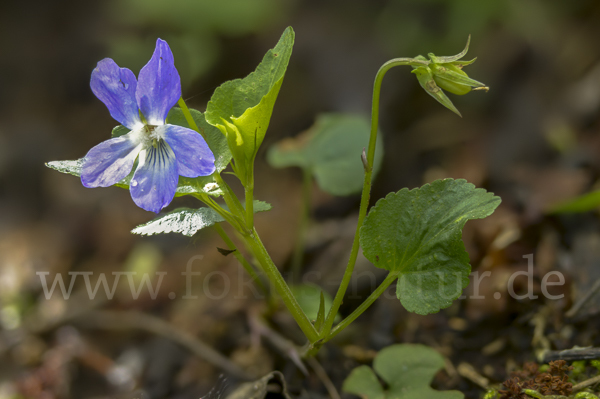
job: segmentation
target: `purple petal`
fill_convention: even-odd
[[[140,71],[136,97],[139,108],[150,125],[160,125],[164,124],[167,114],[171,108],[175,105],[181,96],[181,87],[179,75],[174,65],[173,55],[168,45],[165,41],[158,39],[156,43],[156,47],[151,59]]]
[[[131,172],[135,159],[143,147],[140,131],[132,131],[125,135],[105,141],[92,148],[85,156],[81,174],[81,178],[82,184],[86,187],[106,187],[114,185],[124,178]]]
[[[174,152],[177,159],[179,175],[192,178],[194,177],[211,175],[215,170],[215,157],[205,141],[201,135],[195,131],[184,127],[168,124],[157,128],[160,129],[160,133]]]
[[[137,83],[135,76],[128,68],[120,68],[112,59],[106,58],[97,63],[97,67],[93,70],[90,83],[91,88],[93,92],[107,107],[112,117],[123,125],[132,130],[137,128],[142,125],[135,96]]]
[[[131,195],[135,203],[143,209],[157,213],[171,202],[174,196],[178,183],[178,171],[176,158],[174,153],[164,140],[157,140],[157,147],[152,146],[141,152],[139,159],[139,164],[130,183],[130,189]]]

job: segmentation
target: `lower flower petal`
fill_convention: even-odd
[[[160,126],[156,129],[161,129],[161,134],[172,149],[176,156],[177,160],[179,173],[181,176],[193,178],[194,177],[211,175],[215,170],[215,159],[214,155],[201,135],[195,131],[184,127],[166,124],[168,125]]]
[[[141,151],[138,166],[130,183],[130,190],[133,201],[143,209],[157,213],[171,202],[174,196],[178,183],[178,169],[176,157],[173,151],[164,140],[157,140],[156,147],[152,146]]]
[[[107,140],[92,148],[85,156],[81,172],[81,178],[82,184],[86,187],[106,187],[114,185],[124,178],[130,173],[136,158],[143,147],[141,132],[137,131],[132,131],[125,135]]]

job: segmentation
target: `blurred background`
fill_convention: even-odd
[[[152,54],[157,36],[169,41],[188,105],[203,112],[215,88],[225,81],[249,75],[288,25],[296,31],[295,47],[257,166],[256,197],[273,204],[273,210],[256,216],[258,229],[275,262],[285,269],[294,246],[300,202],[301,173],[293,169],[274,170],[265,163],[265,150],[275,142],[307,130],[321,112],[345,112],[369,115],[373,80],[380,65],[389,59],[423,54],[452,55],[461,52],[470,33],[472,37],[468,58],[479,58],[468,70],[469,76],[490,86],[490,91],[450,97],[463,115],[462,120],[438,104],[422,90],[408,68],[393,68],[383,82],[380,125],[386,150],[382,170],[374,185],[372,203],[389,192],[447,177],[464,178],[501,196],[504,202],[491,219],[469,223],[463,235],[475,269],[499,271],[487,283],[489,292],[499,291],[507,274],[526,268],[523,254],[535,253],[537,282],[547,270],[561,270],[567,277],[563,301],[520,303],[514,300],[460,301],[442,313],[426,317],[407,314],[395,299],[383,300],[361,319],[365,324],[327,348],[321,362],[337,387],[353,367],[372,358],[373,351],[395,342],[422,342],[441,351],[454,364],[473,364],[492,384],[502,382],[510,368],[533,357],[540,344],[532,341],[534,315],[546,312],[544,345],[552,349],[599,344],[598,323],[592,316],[600,306],[593,301],[577,321],[567,323],[560,315],[600,277],[600,226],[596,212],[567,216],[546,216],[552,205],[597,188],[600,166],[600,3],[595,0],[555,1],[529,0],[305,0],[202,0],[6,1],[0,2],[0,356],[0,398],[110,398],[140,388],[151,398],[198,398],[216,384],[221,373],[228,375],[220,390],[234,387],[237,377],[208,359],[201,348],[196,354],[153,324],[158,319],[220,351],[234,366],[261,376],[274,369],[283,370],[293,392],[319,398],[327,392],[313,372],[306,380],[276,344],[255,342],[261,335],[254,319],[261,302],[241,300],[225,289],[223,276],[251,291],[234,257],[224,257],[214,248],[225,246],[214,232],[204,231],[191,239],[174,235],[145,238],[130,234],[131,229],[155,216],[136,207],[125,189],[85,189],[77,178],[46,169],[44,162],[82,157],[91,147],[108,138],[116,123],[89,88],[90,74],[98,61],[108,56],[137,74]],[[340,278],[354,230],[360,196],[335,197],[314,189],[312,201],[312,221],[306,256],[306,269],[326,273],[319,284],[332,291]],[[48,282],[58,273],[82,271],[108,274],[123,271],[167,272],[156,299],[143,292],[136,301],[118,289],[114,299],[64,301],[56,295],[46,300],[38,272],[48,272]],[[194,291],[199,300],[181,300],[187,285],[181,274],[194,256],[204,257],[192,266],[202,273],[219,272]],[[441,388],[461,389],[469,397],[478,397],[483,388],[451,368],[434,382]],[[282,311],[269,328],[293,340],[297,331]],[[169,208],[199,205],[192,199],[178,198]],[[347,315],[358,302],[347,300],[341,312]],[[225,293],[219,301],[204,294],[208,290]],[[74,284],[74,298],[84,286],[81,278]],[[369,291],[358,284],[357,299]],[[363,260],[360,268],[377,271]]]

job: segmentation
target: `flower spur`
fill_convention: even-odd
[[[137,166],[130,182],[130,192],[133,200],[140,208],[157,213],[171,202],[176,192],[179,176],[191,178],[210,175],[215,171],[214,155],[201,135],[191,129],[165,123],[168,112],[177,102],[181,96],[180,77],[174,65],[173,55],[166,41],[158,39],[151,59],[140,71],[138,81],[131,70],[119,67],[112,59],[107,58],[100,61],[92,73],[90,85],[93,92],[107,107],[112,117],[130,130],[127,134],[104,141],[91,149],[84,158],[81,174],[82,184],[86,187],[107,187],[115,184],[130,174],[137,158]]]

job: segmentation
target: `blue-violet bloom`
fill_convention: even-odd
[[[157,213],[171,202],[176,192],[179,176],[191,178],[210,175],[215,171],[214,155],[201,135],[191,129],[165,123],[168,112],[177,102],[181,96],[180,77],[174,65],[173,55],[166,41],[158,39],[151,59],[140,71],[138,81],[131,70],[119,67],[113,60],[108,58],[101,60],[93,71],[90,84],[93,92],[107,107],[112,117],[130,130],[128,134],[107,140],[92,148],[85,156],[81,173],[82,184],[86,187],[106,187],[116,184],[130,173],[137,158],[137,167],[130,182],[130,192],[133,200],[140,208]]]

